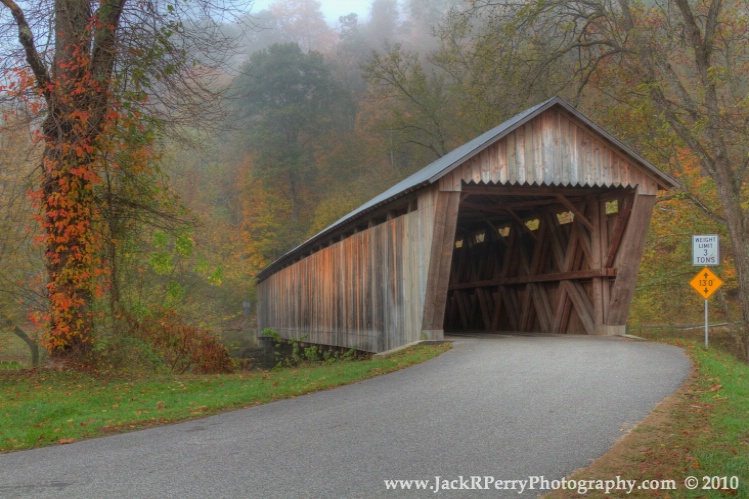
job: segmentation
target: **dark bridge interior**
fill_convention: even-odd
[[[632,206],[633,189],[512,187],[465,185],[460,206],[445,315],[444,330],[448,332],[485,330],[494,331],[595,334],[596,324],[603,323],[603,303],[596,305],[595,300],[606,300],[616,274],[615,261]]]

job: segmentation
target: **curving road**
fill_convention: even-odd
[[[657,403],[683,384],[691,366],[681,349],[664,345],[606,337],[515,335],[482,335],[457,337],[453,349],[439,358],[405,370],[346,387],[181,424],[47,448],[0,455],[0,498],[243,498],[518,497],[519,490],[491,491],[466,490],[473,476],[496,480],[528,480],[529,475],[558,480],[604,453],[626,428],[643,419]],[[433,487],[437,475],[440,483],[460,487],[464,490],[387,490],[385,479],[421,479]],[[521,497],[537,497],[540,483],[531,490],[527,486]]]

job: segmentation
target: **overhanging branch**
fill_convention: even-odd
[[[38,52],[35,45],[33,33],[25,17],[23,10],[12,0],[0,0],[3,5],[9,9],[15,21],[18,31],[19,40],[26,54],[26,59],[36,78],[38,87],[46,97],[49,93],[50,78],[48,70]]]

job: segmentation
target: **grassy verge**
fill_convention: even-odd
[[[228,375],[202,376],[168,376],[141,378],[107,376],[65,371],[42,370],[32,371],[0,371],[0,453],[48,445],[70,443],[77,440],[175,422],[293,397],[350,383],[395,371],[430,359],[448,350],[449,344],[435,346],[419,346],[410,348],[386,358],[360,361],[340,361],[332,364]]]
[[[623,438],[606,454],[587,467],[576,472],[568,479],[581,480],[611,480],[617,477],[627,480],[635,480],[638,487],[645,481],[655,480],[660,490],[635,489],[625,497],[712,498],[735,497],[749,498],[749,366],[717,348],[706,351],[700,341],[675,334],[658,338],[686,349],[692,359],[694,367],[691,377],[682,389],[659,405],[649,417]],[[589,491],[584,497],[590,498],[623,496],[623,491],[614,491],[607,496],[603,492]],[[548,495],[549,498],[583,497],[576,491],[559,491]],[[698,489],[690,491],[685,485],[686,477],[696,477]],[[665,486],[675,485],[675,489],[663,490]],[[709,477],[727,477],[715,479]]]

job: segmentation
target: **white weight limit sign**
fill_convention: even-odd
[[[692,235],[692,245],[693,265],[698,266],[716,266],[720,264],[719,251],[719,242],[718,235]]]

